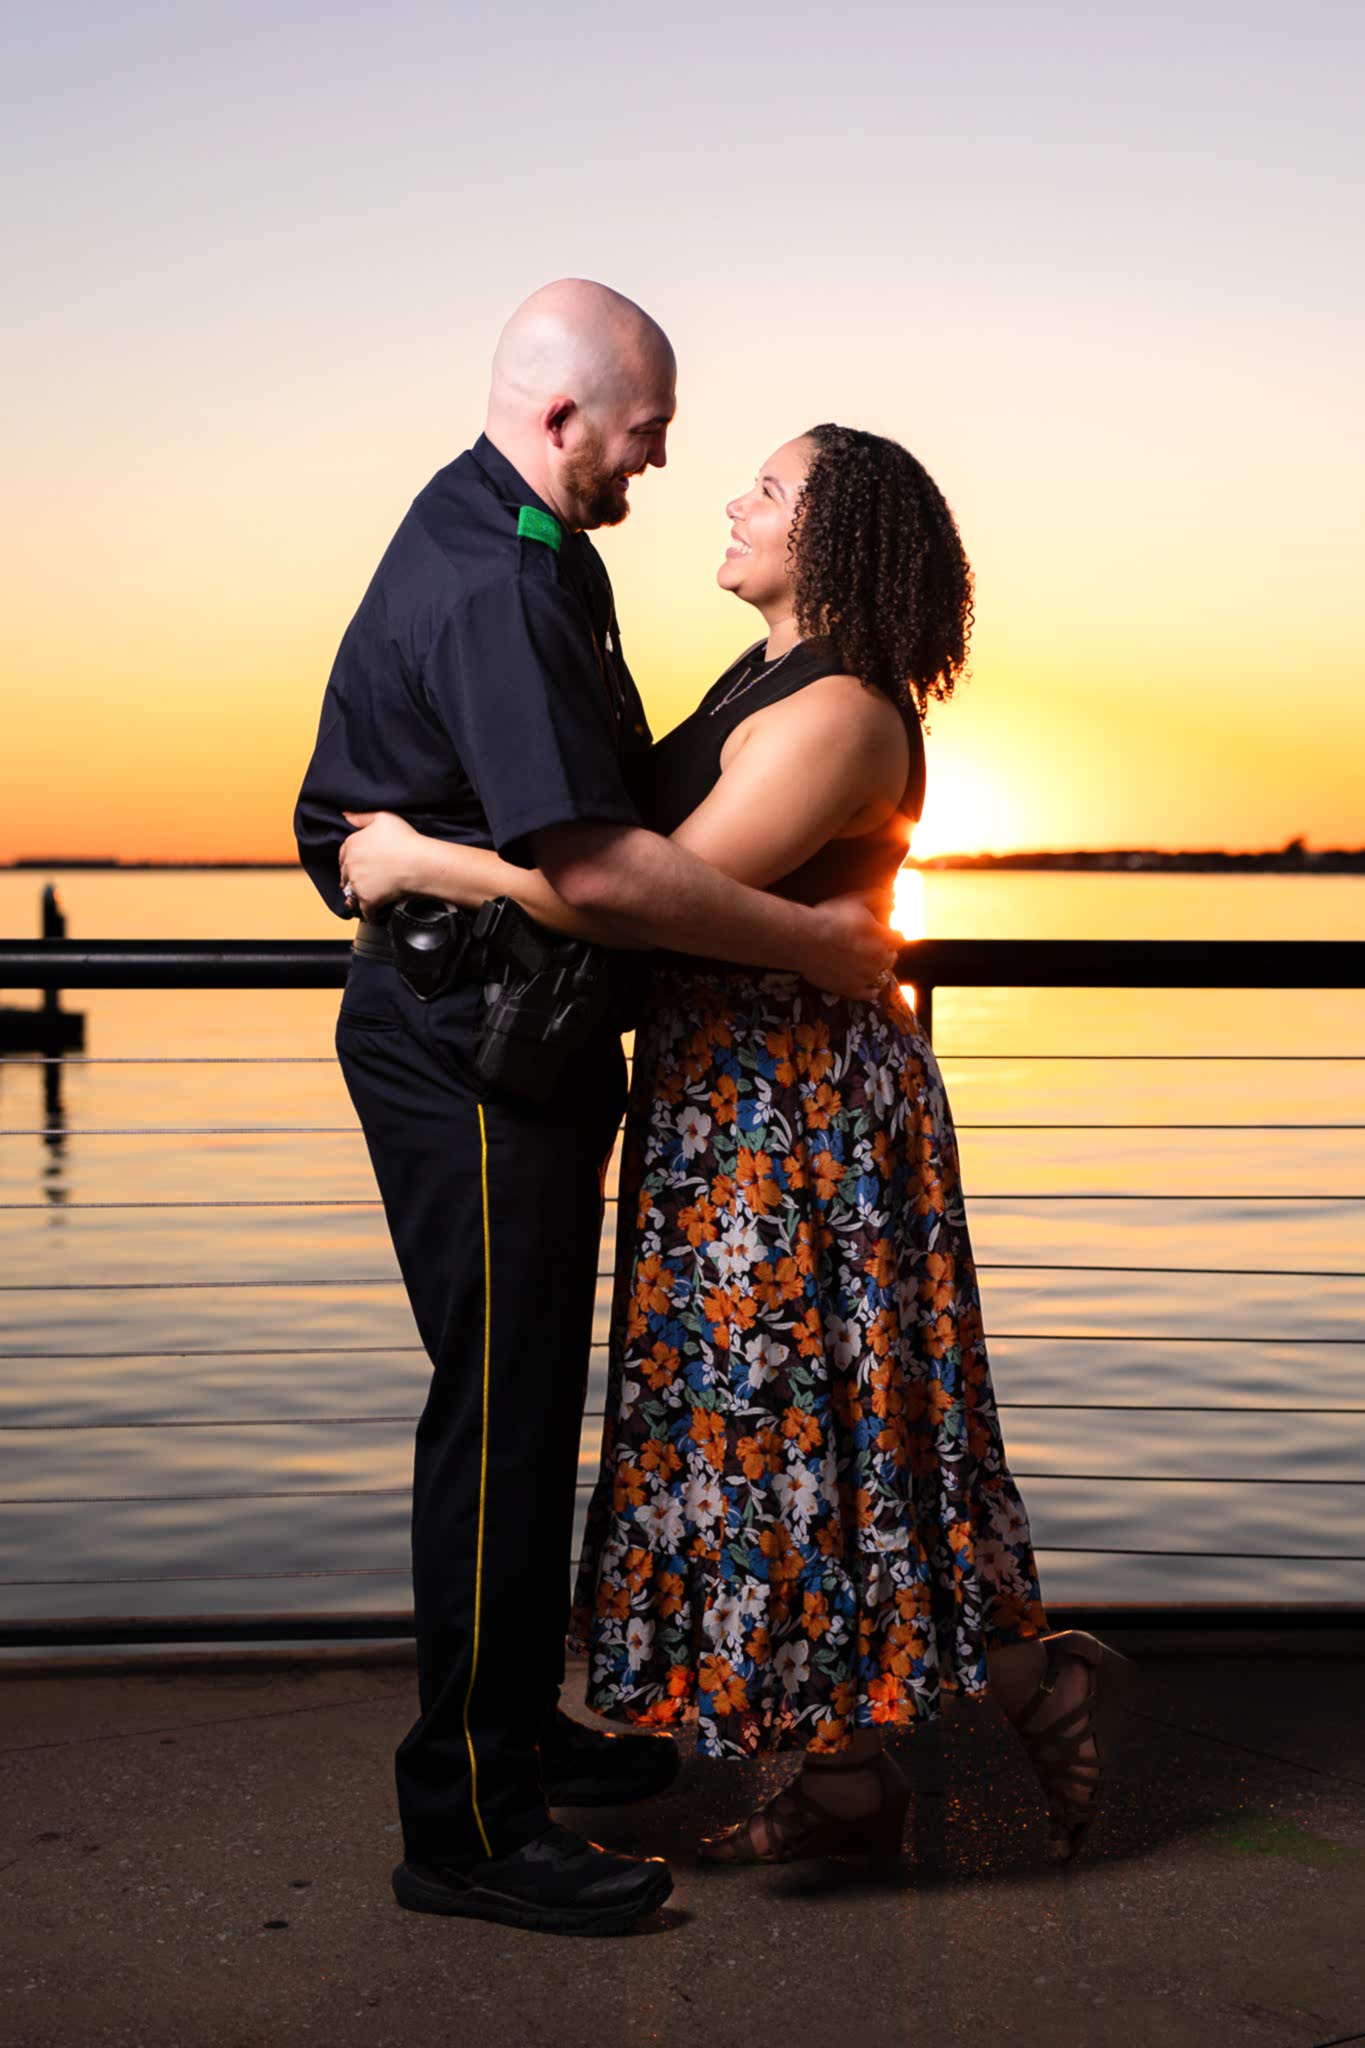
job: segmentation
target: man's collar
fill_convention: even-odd
[[[508,459],[485,434],[480,434],[471,451],[474,459],[506,502],[517,507],[529,505],[540,510],[563,526],[564,522],[531,486]]]

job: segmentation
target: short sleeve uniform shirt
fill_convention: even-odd
[[[640,823],[634,797],[651,745],[645,713],[621,651],[610,583],[600,557],[586,536],[560,528],[542,501],[484,435],[418,493],[342,639],[326,689],[317,738],[294,814],[300,859],[329,907],[344,917],[337,862],[341,841],[352,829],[342,811],[392,810],[429,836],[495,850],[514,864],[531,866],[531,834],[565,822]],[[558,548],[535,536],[559,532]],[[521,520],[525,507],[542,517]]]

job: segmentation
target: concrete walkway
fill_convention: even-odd
[[[553,2048],[802,2048],[802,2044],[1039,2044],[1039,2048],[1308,2048],[1365,2035],[1365,1662],[1305,1639],[1297,1653],[1144,1654],[1099,1837],[1069,1873],[1046,1867],[1036,1794],[1011,1732],[989,1709],[968,1710],[900,1747],[918,1786],[903,1868],[879,1879],[850,1861],[720,1873],[696,1867],[691,1846],[698,1833],[741,1812],[788,1767],[688,1765],[673,1792],[651,1805],[582,1821],[599,1840],[666,1853],[677,1877],[670,1907],[636,1934],[610,1941],[564,1940],[403,1913],[391,1898],[388,1873],[398,1854],[390,1759],[414,1712],[414,1675],[404,1654],[91,1666],[42,1677],[0,1672],[0,1864],[6,1896],[0,1962],[0,2043],[20,2048],[291,2048],[291,2044]]]

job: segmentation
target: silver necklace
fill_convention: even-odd
[[[715,716],[761,677],[771,677],[803,643],[799,638],[782,656],[770,664],[760,663],[758,667],[743,674],[711,710],[709,715]],[[742,662],[748,662],[752,657],[767,641],[758,641],[738,659]]]

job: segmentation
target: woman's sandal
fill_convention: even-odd
[[[1023,1740],[1048,1802],[1049,1856],[1064,1863],[1075,1856],[1098,1809],[1103,1787],[1103,1771],[1095,1723],[1103,1712],[1106,1716],[1120,1705],[1132,1672],[1131,1662],[1090,1635],[1079,1631],[1067,1631],[1040,1639],[1045,1661],[1042,1677],[1025,1707],[1009,1718]],[[1079,1662],[1085,1670],[1085,1691],[1079,1702],[1050,1718],[1037,1712],[1053,1692],[1065,1661]],[[1094,1754],[1081,1753],[1088,1742]]]
[[[699,1860],[715,1865],[777,1864],[806,1858],[855,1854],[890,1857],[900,1855],[911,1786],[900,1769],[883,1750],[872,1758],[850,1763],[820,1765],[819,1774],[874,1770],[883,1793],[878,1805],[865,1815],[840,1815],[812,1798],[801,1786],[801,1774],[742,1821],[699,1844]]]

